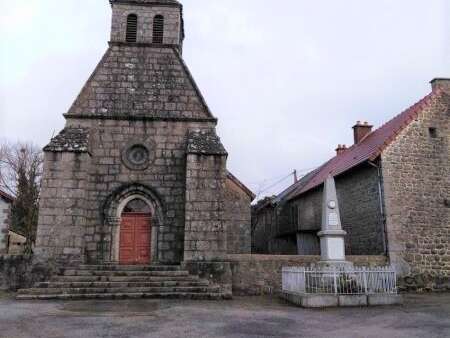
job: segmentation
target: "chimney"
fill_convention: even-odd
[[[432,90],[435,91],[439,89],[440,89],[450,94],[450,78],[435,78],[430,82],[432,87]]]
[[[372,130],[373,126],[368,124],[367,122],[361,123],[361,121],[358,121],[354,127],[353,125],[354,135],[354,144],[357,144],[361,142],[364,137],[365,137],[372,132]]]
[[[342,145],[340,143],[336,149],[336,153],[338,157],[339,156],[343,154],[347,149],[346,145]]]

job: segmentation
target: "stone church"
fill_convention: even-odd
[[[110,0],[112,11],[111,36],[108,49],[69,110],[65,115],[66,126],[45,148],[45,160],[36,249],[36,257],[64,264],[105,264],[117,263],[131,265],[179,264],[183,262],[206,262],[223,260],[228,253],[251,253],[250,204],[254,197],[253,193],[227,170],[227,152],[216,133],[217,120],[209,109],[182,57],[184,30],[182,5],[177,0]]]

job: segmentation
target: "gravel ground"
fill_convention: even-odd
[[[164,338],[187,337],[274,337],[287,338],[291,337],[374,338],[406,337],[411,338],[418,337],[423,338],[450,337],[450,294],[407,295],[403,306],[388,307],[309,310],[293,307],[275,298],[236,298],[231,301],[213,302],[140,300],[136,301],[95,301],[73,302],[17,302],[9,295],[2,294],[0,298],[0,338],[40,337],[44,338],[63,337],[151,337]]]

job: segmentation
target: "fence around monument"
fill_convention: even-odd
[[[352,295],[391,294],[397,294],[397,278],[395,270],[391,267],[380,267],[376,268],[356,267],[350,269],[346,268],[314,268],[292,267],[283,267],[282,272],[282,288],[283,292],[303,294],[319,294]]]

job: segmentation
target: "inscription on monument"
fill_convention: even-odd
[[[330,212],[332,213],[329,213],[329,224],[330,226],[334,226],[335,227],[339,225],[339,223],[338,214],[334,212]]]

